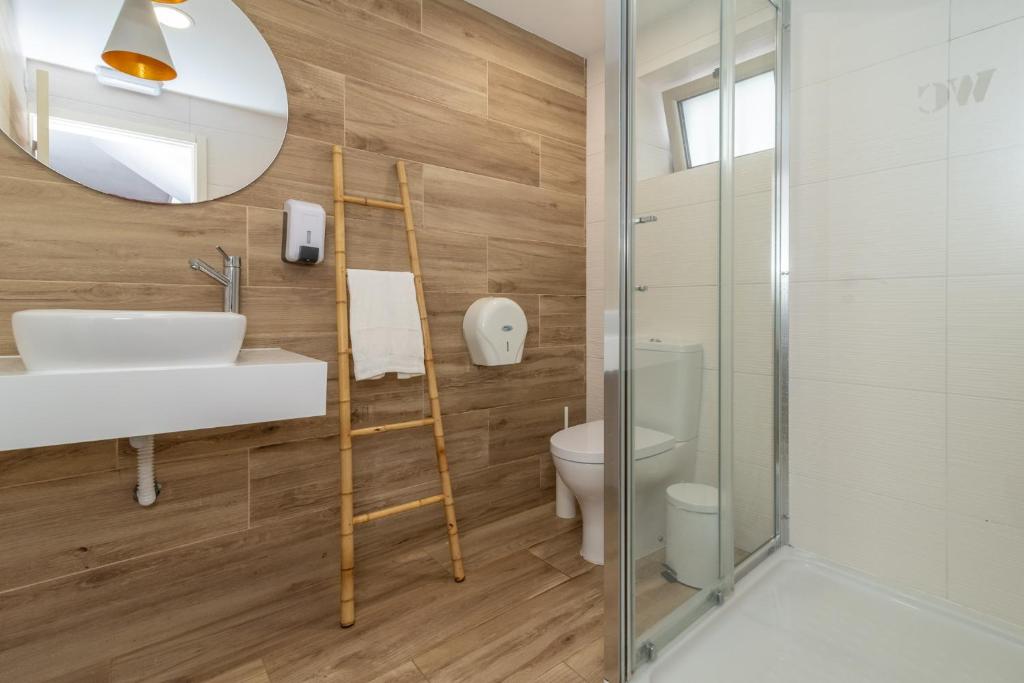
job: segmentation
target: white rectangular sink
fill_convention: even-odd
[[[18,311],[12,317],[15,341],[25,368],[30,372],[72,372],[128,369],[219,366],[233,364],[237,359],[246,330],[246,317],[240,314],[215,312],[179,312],[51,309]]]

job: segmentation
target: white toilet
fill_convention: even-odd
[[[694,480],[702,382],[702,347],[698,344],[672,344],[652,341],[636,345],[633,364],[635,429],[634,440],[635,522],[633,532],[635,557],[643,557],[663,546],[665,535],[665,490],[674,483]],[[565,429],[553,435],[549,444],[559,479],[557,507],[559,511],[572,510],[571,495],[579,502],[583,519],[583,539],[581,556],[592,563],[603,564],[604,421],[596,421]]]

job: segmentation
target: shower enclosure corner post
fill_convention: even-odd
[[[791,130],[790,126],[791,88],[791,12],[792,0],[778,0],[776,56],[776,106],[777,110],[774,201],[775,207],[773,238],[773,284],[775,352],[774,364],[775,384],[774,418],[775,422],[774,458],[775,468],[775,535],[779,545],[788,545],[790,540],[789,517],[789,309],[790,243],[789,239],[790,203],[790,150]]]
[[[628,230],[632,227],[628,182],[631,172],[623,162],[629,162],[632,124],[627,101],[631,79],[632,61],[628,55],[635,0],[605,0],[605,217],[605,299],[603,309],[604,358],[605,480],[605,562],[604,569],[605,621],[604,676],[608,683],[623,683],[630,677],[632,654],[631,562],[629,531],[628,489],[631,478],[627,457],[628,381],[626,375],[629,333],[628,296],[629,277]]]
[[[721,0],[719,107],[720,119],[719,210],[719,498],[719,574],[721,581],[719,591],[719,602],[733,591],[735,579],[735,552],[733,510],[733,407],[734,365],[733,360],[734,338],[734,207],[735,127],[736,39],[736,0]]]

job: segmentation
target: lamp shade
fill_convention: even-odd
[[[176,78],[177,74],[165,39],[156,17],[151,0],[125,0],[102,55],[103,61],[111,67],[126,74],[147,80],[168,81]]]

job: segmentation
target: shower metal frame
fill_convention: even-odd
[[[605,460],[605,679],[610,683],[629,681],[637,662],[630,527],[632,490],[628,428],[632,421],[632,402],[630,394],[629,347],[633,337],[631,312],[633,203],[631,184],[635,174],[633,158],[634,123],[630,104],[634,101],[635,63],[631,51],[635,43],[635,0],[605,0],[605,114],[605,214],[607,223],[617,228],[605,230],[604,370]],[[734,582],[745,576],[778,548],[789,543],[789,440],[788,417],[789,395],[789,272],[790,42],[791,0],[768,0],[777,10],[776,57],[776,137],[772,243],[774,327],[774,476],[775,536],[737,565],[731,559],[731,547],[720,548],[721,588],[713,594],[716,602],[727,601]],[[722,11],[722,92],[732,85],[736,71],[732,40],[735,35],[735,0],[719,0]],[[722,123],[723,143],[720,202],[732,188],[731,121]],[[676,611],[689,620],[687,612],[714,609],[693,599]],[[724,120],[732,109],[731,92],[722,107]],[[731,491],[725,491],[721,500],[731,504]],[[731,222],[731,212],[723,210],[725,221]],[[719,535],[731,538],[731,527]],[[729,489],[731,482],[726,479],[719,483]],[[720,365],[720,377],[727,375]],[[723,418],[726,430],[732,426]]]
[[[624,191],[633,171],[624,166],[631,159],[632,115],[625,103],[625,95],[631,92],[632,61],[628,53],[634,13],[631,0],[605,0],[605,100],[606,114],[605,147],[605,299],[603,309],[604,364],[605,484],[604,490],[605,524],[604,606],[605,628],[604,651],[604,678],[609,683],[618,683],[628,680],[633,638],[633,615],[628,568],[632,563],[629,537],[626,493],[631,485],[631,473],[626,466],[626,428],[630,404],[626,376],[627,346],[621,341],[628,338],[628,316],[623,309],[629,302],[629,284],[632,280],[629,235],[632,214],[631,193]]]

